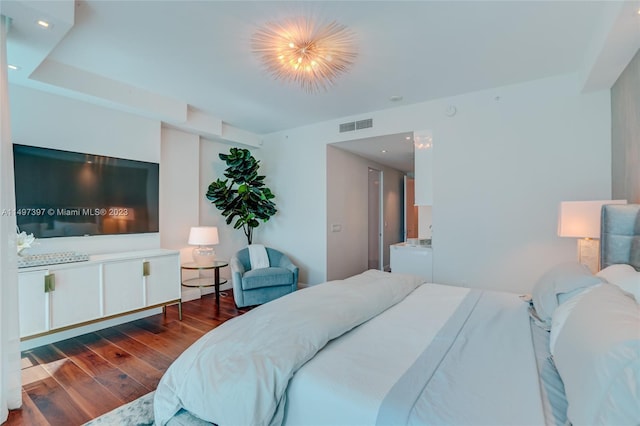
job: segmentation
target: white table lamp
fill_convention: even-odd
[[[211,246],[219,244],[218,227],[204,226],[202,227],[191,227],[188,242],[189,245],[194,245],[198,246],[193,249],[193,259],[197,264],[202,265],[213,264],[215,253],[214,249]]]
[[[597,201],[581,201],[561,202],[560,206],[558,226],[558,235],[562,237],[567,237],[578,238],[578,261],[588,266],[593,273],[599,271],[599,246],[601,215],[602,206],[608,204],[626,204],[627,200],[599,200]]]

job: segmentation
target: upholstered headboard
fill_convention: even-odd
[[[614,264],[628,264],[640,271],[640,204],[629,204],[627,205],[604,205],[602,209],[601,220],[601,230],[600,249],[601,269]]]

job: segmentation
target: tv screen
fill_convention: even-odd
[[[16,217],[19,230],[34,234],[35,238],[159,232],[159,165],[155,163],[13,144],[16,202]]]

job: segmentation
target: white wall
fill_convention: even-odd
[[[160,199],[160,226],[161,244],[163,248],[181,250],[181,261],[186,262],[191,261],[191,250],[187,243],[190,227],[199,225],[199,212],[197,207],[199,203],[200,195],[199,183],[200,179],[199,154],[201,137],[178,130],[166,128],[162,128],[160,183],[162,190],[162,195]]]
[[[610,99],[607,91],[585,95],[574,94],[571,83],[559,79],[545,81],[469,96],[457,102],[459,114],[453,119],[444,119],[434,132],[434,204],[433,208],[434,276],[438,281],[528,292],[537,278],[550,266],[564,260],[575,260],[575,240],[557,238],[557,211],[560,200],[610,199],[611,170],[610,165]]]
[[[432,129],[434,146],[434,205],[433,209],[434,281],[438,282],[515,291],[528,291],[546,268],[561,261],[575,259],[575,239],[559,239],[556,234],[557,206],[561,200],[605,199],[610,196],[611,171],[610,160],[610,99],[607,91],[580,95],[573,75],[568,75],[340,119],[276,133],[265,136],[263,150],[264,161],[269,167],[274,189],[279,192],[281,213],[275,226],[266,228],[264,238],[297,255],[310,283],[323,282],[326,277],[326,144],[354,138],[354,133],[338,134],[338,123],[365,118],[373,118],[374,128],[358,132],[358,138],[423,129]],[[449,105],[455,105],[458,112],[453,118],[443,114]]]
[[[9,91],[11,114],[12,138],[14,143],[138,160],[160,163],[160,122],[20,86],[11,85]],[[76,251],[91,254],[148,249],[161,247],[159,233],[146,234],[53,238],[39,239],[37,246],[28,251],[33,254],[40,252]]]
[[[433,229],[432,224],[432,206],[418,206],[418,238],[432,238],[432,233]]]
[[[30,145],[152,162],[160,163],[160,139],[161,123],[158,121],[76,100],[12,84],[9,89],[12,124],[12,138],[14,143]]]
[[[290,140],[283,133],[281,138],[272,138],[267,151],[264,146],[259,150],[262,158],[261,173],[267,176],[266,183],[276,195],[275,201],[278,211],[266,225],[262,225],[256,232],[256,238],[285,252],[300,269],[299,282],[310,284],[324,282],[326,277],[326,180],[326,143],[295,143],[295,138]]]

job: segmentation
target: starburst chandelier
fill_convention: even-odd
[[[357,55],[355,47],[354,35],[347,27],[334,21],[327,24],[317,24],[313,20],[305,18],[293,18],[277,23],[267,23],[252,36],[252,46],[253,52],[259,55],[266,68],[276,79],[280,79],[298,84],[307,92],[312,93],[328,89],[342,73],[346,72],[352,65]]]

